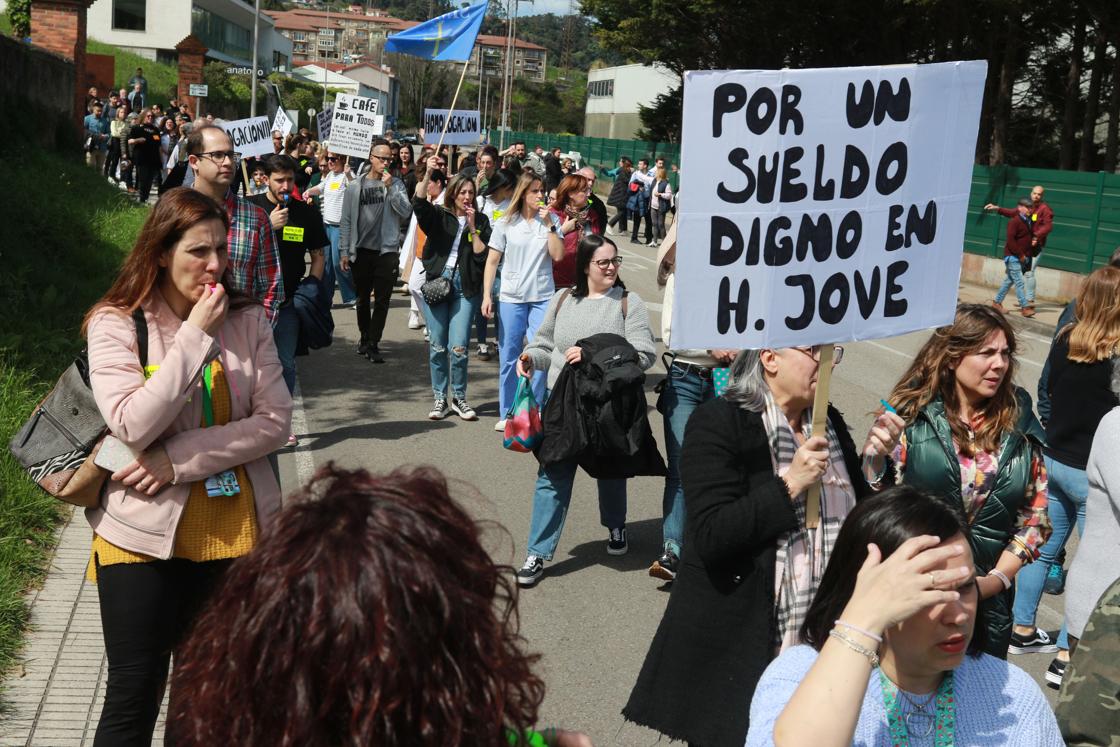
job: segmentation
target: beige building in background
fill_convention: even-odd
[[[639,113],[639,106],[651,106],[659,95],[670,91],[680,84],[680,78],[665,67],[633,64],[621,66],[589,70],[587,98],[583,136],[588,137],[623,139],[634,139],[642,126]]]

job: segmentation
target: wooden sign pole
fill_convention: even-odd
[[[820,359],[813,408],[812,437],[827,437],[827,413],[828,409],[830,384],[833,366],[834,350],[834,344],[821,345]],[[817,482],[810,486],[807,497],[806,508],[806,528],[815,529],[819,525],[820,515],[821,483]]]
[[[241,158],[240,162],[245,188],[245,196],[247,197],[251,196],[250,180],[248,172],[245,158]]]

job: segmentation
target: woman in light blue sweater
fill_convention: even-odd
[[[845,521],[801,632],[802,645],[788,649],[771,663],[758,684],[751,707],[747,747],[806,745],[817,747],[900,745],[959,745],[1059,747],[1063,744],[1054,715],[1040,689],[1026,673],[1007,662],[982,653],[986,626],[975,624],[978,599],[974,567],[967,538],[968,524],[960,509],[904,484],[858,504]]]

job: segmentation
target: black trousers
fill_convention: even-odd
[[[158,163],[150,164],[141,162],[136,164],[137,176],[137,187],[139,194],[139,199],[141,203],[146,203],[150,196],[153,183],[158,186],[159,180],[160,167]]]
[[[631,241],[638,242],[638,231],[643,218],[645,218],[645,229],[644,233],[645,239],[645,243],[649,243],[652,239],[652,225],[649,211],[640,214],[638,211],[629,211],[633,222],[633,226],[631,236]]]
[[[394,252],[383,253],[367,249],[358,248],[357,256],[351,267],[352,278],[357,296],[356,311],[361,343],[376,345],[380,343],[387,318],[392,292],[399,270],[399,254]],[[370,295],[372,291],[374,298],[371,314]]]
[[[175,558],[144,563],[117,564],[98,567],[98,592],[105,645],[108,661],[108,680],[104,704],[94,742],[95,747],[150,747],[168,673],[171,655],[232,561],[223,560],[200,563]]]
[[[108,148],[104,171],[104,175],[118,181],[116,175],[116,171],[121,158],[121,152],[118,138],[112,138]]]
[[[627,226],[627,216],[628,210],[624,207],[617,209],[615,215],[608,220],[608,225],[614,227],[612,226],[618,225],[622,233],[626,233],[628,229]]]

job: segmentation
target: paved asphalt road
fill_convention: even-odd
[[[456,481],[455,496],[480,517],[501,525],[489,534],[492,554],[501,562],[519,565],[524,555],[536,465],[532,456],[504,450],[493,426],[497,418],[497,356],[487,363],[471,357],[468,396],[480,415],[480,422],[466,423],[454,417],[435,423],[425,418],[432,401],[427,363],[427,346],[419,332],[406,329],[408,300],[394,294],[383,348],[387,362],[377,366],[354,354],[358,331],[352,311],[336,310],[336,344],[299,360],[304,422],[297,411],[295,428],[302,446],[280,458],[285,492],[290,492],[315,467],[329,461],[383,472],[404,465],[435,465]],[[633,479],[629,485],[629,554],[615,558],[605,553],[606,530],[599,525],[594,482],[581,473],[556,558],[537,587],[521,593],[521,625],[529,649],[542,653],[539,669],[549,687],[540,722],[585,730],[597,745],[652,745],[660,735],[625,722],[620,715],[667,602],[669,588],[646,574],[649,563],[660,553],[662,479]],[[845,360],[834,373],[832,400],[846,415],[858,446],[871,422],[870,411],[889,391],[927,335],[919,334],[848,345]],[[651,307],[655,336],[660,337],[660,293],[655,286],[654,249],[622,241],[622,277]],[[1022,340],[1018,382],[1033,394],[1050,339],[1029,331]],[[1060,623],[1061,597],[1044,596],[1038,622],[1051,629]],[[1041,682],[1050,655],[1013,657]],[[653,431],[661,442],[662,424],[649,393]],[[649,388],[665,374],[660,364],[649,372]]]

